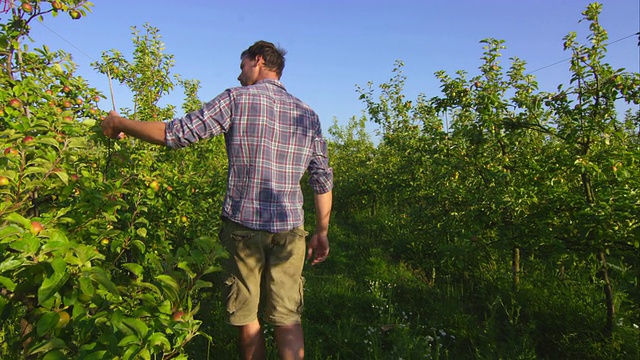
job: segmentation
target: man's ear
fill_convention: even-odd
[[[264,65],[264,60],[262,56],[260,55],[256,55],[255,59],[256,65],[256,66],[260,66],[261,64]]]

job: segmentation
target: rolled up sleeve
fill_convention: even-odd
[[[229,127],[232,114],[231,107],[231,92],[228,89],[207,103],[199,110],[188,113],[184,118],[177,118],[166,123],[165,132],[166,146],[173,148],[182,148],[201,140],[226,132]]]
[[[314,140],[311,159],[308,169],[309,177],[309,184],[315,194],[323,194],[332,190],[333,186],[333,171],[329,164],[327,153],[327,145],[325,140],[321,137],[318,137]]]

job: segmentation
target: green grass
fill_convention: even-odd
[[[531,278],[544,280],[544,274],[531,274],[522,277],[521,290],[513,292],[507,267],[501,274],[499,267],[492,273],[479,271],[474,274],[439,274],[435,282],[425,281],[425,269],[416,269],[392,257],[385,249],[383,237],[360,237],[340,227],[332,232],[330,257],[322,265],[305,267],[305,307],[303,322],[307,359],[549,359],[566,358],[597,359],[638,359],[640,331],[631,321],[622,321],[613,338],[607,341],[598,338],[604,312],[600,288],[594,284],[541,281],[530,281]],[[213,341],[210,345],[204,337],[197,338],[188,346],[190,358],[201,359],[208,353],[211,359],[237,359],[236,331],[224,322],[224,307],[219,292],[215,289],[203,297],[199,318],[203,320],[202,330],[212,336]],[[271,328],[267,326],[265,331],[270,359],[278,359]]]

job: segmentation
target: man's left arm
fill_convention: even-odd
[[[307,259],[313,257],[312,264],[316,264],[325,260],[329,253],[328,231],[332,204],[333,172],[331,167],[329,167],[327,152],[327,146],[319,130],[318,135],[314,141],[312,158],[308,168],[309,176],[309,184],[313,190],[314,194],[314,201],[316,216],[316,224],[315,231],[308,244],[308,248]]]

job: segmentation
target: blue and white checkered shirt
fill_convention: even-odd
[[[327,146],[322,134],[320,121],[316,113],[307,105],[287,92],[278,80],[266,79],[249,86],[228,89],[204,105],[202,109],[167,123],[165,136],[167,146],[175,148],[183,147],[200,140],[224,133],[229,164],[227,190],[222,209],[222,216],[249,228],[268,231],[274,233],[286,231],[304,224],[303,199],[300,182],[306,170],[309,174],[309,183],[314,192],[320,194],[330,191],[333,186],[333,173],[328,163]]]

